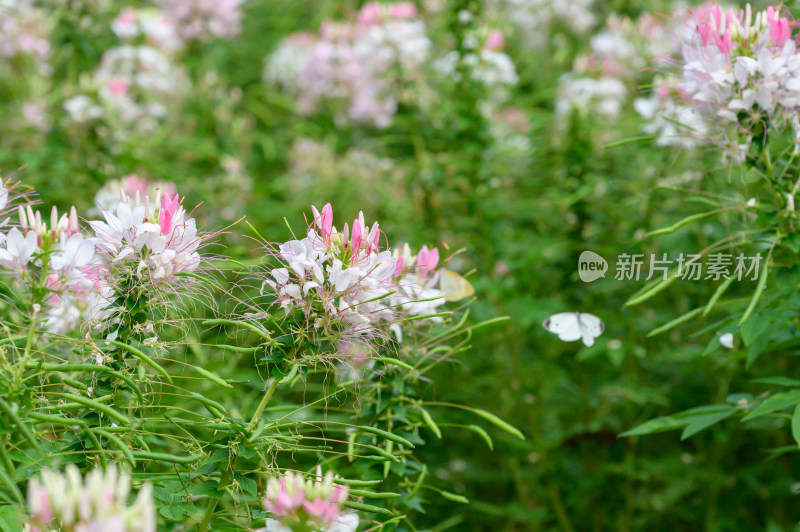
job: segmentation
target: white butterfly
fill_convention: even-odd
[[[565,312],[552,315],[543,323],[544,328],[550,332],[558,335],[559,339],[563,341],[573,341],[582,340],[586,346],[593,346],[595,338],[601,335],[604,330],[604,323],[597,317],[591,314],[571,312]]]
[[[443,269],[440,281],[440,289],[444,292],[446,301],[450,302],[454,301],[458,301],[467,297],[474,295],[475,291],[467,279],[460,275],[447,269]]]

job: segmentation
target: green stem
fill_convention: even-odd
[[[249,424],[248,423],[247,431],[250,432],[254,429],[260,417],[271,398],[274,392],[277,388],[279,384],[281,379],[275,378],[272,383],[266,391],[266,392],[255,412]]]
[[[13,389],[16,391],[21,384],[21,380],[31,355],[31,351],[34,341],[34,335],[36,328],[37,317],[36,304],[32,302],[30,322],[25,348],[23,354],[23,356],[14,373],[14,382]]]
[[[197,530],[203,531],[208,530],[209,524],[213,517],[217,505],[221,497],[215,497],[210,500],[202,520]],[[230,468],[226,467],[221,474],[219,485],[219,490],[221,491],[226,487],[230,477]]]
[[[775,178],[774,169],[768,147],[765,146],[762,150],[762,160],[764,164],[767,176],[775,201],[775,205],[778,210],[778,217],[782,232],[786,235],[791,234],[791,231],[784,213],[781,211],[784,201],[778,188],[778,183]]]
[[[2,439],[2,443],[0,446],[0,459],[12,480],[15,479],[16,471],[11,461],[6,452],[6,447],[8,443],[8,438],[5,434]]]

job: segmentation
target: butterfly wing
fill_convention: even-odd
[[[577,315],[580,329],[580,336],[586,346],[593,346],[595,338],[600,336],[604,330],[604,324],[600,318],[591,314],[582,313]]]
[[[445,298],[447,302],[457,301],[473,295],[475,291],[467,279],[457,273],[444,269],[442,272],[440,283],[441,290],[445,293]]]
[[[559,339],[563,341],[575,341],[581,339],[581,329],[579,325],[578,314],[573,312],[557,313],[549,317],[543,324],[544,328],[550,332],[558,335]]]

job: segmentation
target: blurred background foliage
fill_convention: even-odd
[[[427,399],[485,407],[523,430],[525,442],[498,433],[493,451],[471,432],[448,430],[421,450],[439,480],[471,501],[470,506],[431,498],[418,527],[433,531],[707,530],[711,531],[798,530],[798,455],[771,451],[792,444],[780,418],[745,427],[731,420],[682,442],[678,431],[623,439],[617,435],[646,420],[702,404],[723,403],[733,390],[760,390],[754,378],[797,370],[796,351],[779,357],[764,353],[758,366],[746,372],[743,361],[714,350],[704,354],[725,309],[648,339],[647,332],[706,302],[715,286],[702,282],[675,283],[645,307],[623,308],[623,304],[645,282],[614,280],[613,263],[619,253],[697,252],[725,235],[735,215],[709,219],[682,233],[653,238],[645,234],[696,212],[696,205],[663,184],[720,192],[739,179],[720,167],[717,154],[655,147],[644,141],[608,145],[640,134],[640,121],[630,105],[653,73],[640,71],[616,123],[592,112],[555,113],[559,81],[611,14],[636,19],[644,13],[675,11],[676,4],[644,0],[617,0],[592,4],[593,24],[584,34],[554,20],[542,45],[531,47],[524,30],[514,24],[515,3],[449,0],[418,7],[438,13],[428,21],[428,35],[448,47],[459,41],[452,18],[469,9],[502,29],[520,80],[507,100],[528,122],[523,147],[508,147],[490,139],[491,122],[478,111],[482,90],[469,82],[446,82],[435,88],[442,96],[429,111],[400,106],[392,126],[382,129],[338,123],[332,114],[301,115],[290,98],[262,81],[264,59],[288,33],[317,30],[323,20],[349,17],[361,4],[354,0],[251,0],[246,3],[241,35],[197,44],[181,56],[194,86],[172,123],[126,142],[112,142],[93,130],[65,127],[59,106],[85,73],[94,70],[113,35],[109,27],[118,10],[77,2],[51,8],[54,73],[45,81],[1,75],[0,167],[4,175],[35,186],[46,201],[85,212],[102,183],[130,174],[175,182],[189,205],[203,203],[196,216],[208,227],[225,228],[243,216],[262,233],[283,241],[288,235],[284,218],[299,228],[309,205],[331,202],[345,218],[361,210],[397,240],[467,250],[455,259],[477,290],[469,319],[475,322],[506,314],[511,320],[476,332],[468,355],[436,369]],[[576,310],[597,314],[607,329],[592,348],[560,342],[540,325],[552,313]],[[42,132],[27,128],[15,118],[26,94],[43,94],[56,125]],[[612,263],[606,278],[586,285],[577,276],[577,258],[582,250],[594,250]],[[237,258],[255,247],[241,223],[225,238],[226,252]],[[444,408],[436,413],[441,425],[473,423],[469,413]],[[731,288],[746,297],[754,288],[743,282]],[[209,361],[209,367],[223,373],[229,361]]]

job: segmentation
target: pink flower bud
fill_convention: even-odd
[[[392,4],[389,8],[389,12],[392,17],[397,18],[412,18],[417,15],[417,11],[416,7],[414,3],[409,1],[405,1]]]
[[[113,78],[108,81],[108,88],[111,93],[117,95],[123,95],[128,92],[129,85],[127,81],[116,78]]]
[[[427,277],[431,271],[435,269],[439,260],[439,253],[437,248],[428,249],[427,246],[423,246],[417,256],[417,265],[419,269],[419,275],[422,277]]]
[[[496,30],[492,30],[489,34],[486,41],[485,45],[485,49],[495,51],[501,50],[504,46],[504,36],[500,31]]]
[[[378,25],[381,21],[381,10],[380,5],[376,2],[367,2],[362,8],[358,14],[358,21],[360,25],[365,26]]]

